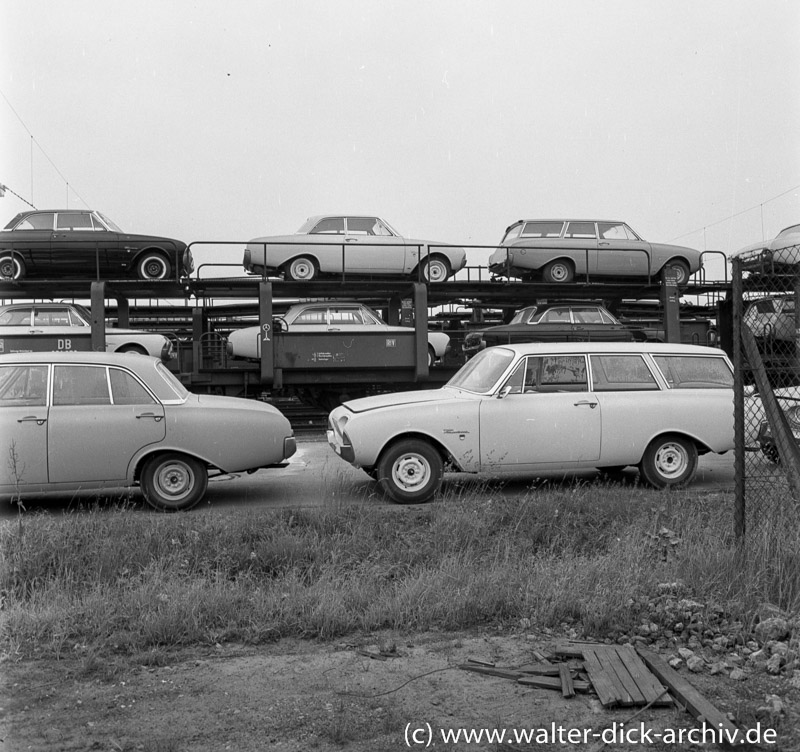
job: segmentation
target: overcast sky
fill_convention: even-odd
[[[358,0],[190,2],[186,0],[0,0],[1,182],[39,208],[95,208],[129,231],[158,233],[185,240],[240,240],[295,231],[308,216],[327,212],[372,213],[385,218],[406,236],[446,242],[484,245],[498,242],[506,225],[520,218],[581,217],[625,220],[647,239],[729,252],[800,220],[800,4],[797,0],[593,1]],[[0,201],[2,224],[27,206],[8,191]]]

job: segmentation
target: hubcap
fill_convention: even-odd
[[[399,457],[396,461],[392,469],[392,478],[396,485],[406,490],[411,491],[421,488],[427,483],[430,477],[430,467],[427,461],[419,455],[413,454],[409,454]]]
[[[145,265],[145,273],[148,278],[159,279],[165,276],[165,267],[162,261],[155,259],[149,259]]]
[[[556,265],[551,270],[551,276],[554,281],[561,282],[566,280],[568,276],[568,272],[566,268],[562,265]]]
[[[291,276],[296,279],[301,280],[307,280],[313,278],[313,266],[309,263],[305,261],[301,261],[299,262],[294,262],[291,267]]]
[[[192,489],[194,485],[194,476],[190,469],[182,463],[167,463],[159,468],[155,478],[156,485],[160,493],[165,496],[177,501],[185,497]]]
[[[9,259],[4,261],[0,265],[0,277],[7,279],[14,279],[17,273],[17,265],[13,260]]]
[[[669,443],[660,447],[655,458],[655,464],[658,471],[661,476],[668,479],[675,479],[680,477],[687,469],[689,462],[688,454],[682,445],[674,443]]]
[[[439,261],[432,261],[427,265],[425,276],[429,282],[435,282],[444,281],[446,278],[446,270],[444,264]]]

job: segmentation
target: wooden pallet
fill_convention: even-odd
[[[666,689],[648,669],[630,645],[605,645],[589,643],[574,643],[566,645],[561,645],[556,648],[556,654],[571,657],[582,657],[585,669],[602,705],[606,707],[612,706],[667,705],[672,704],[672,700],[666,693]]]

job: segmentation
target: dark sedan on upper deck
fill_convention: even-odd
[[[88,210],[35,210],[22,212],[12,219],[0,233],[0,280],[21,280],[25,278],[86,278],[109,279],[136,278],[144,280],[160,280],[188,276],[194,268],[191,253],[183,241],[156,236],[126,233],[100,212]]]

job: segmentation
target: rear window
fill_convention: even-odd
[[[699,389],[732,388],[733,384],[733,374],[727,363],[722,357],[688,356],[668,355],[670,356],[654,356],[655,361],[670,387],[674,389]]]
[[[541,221],[534,222],[526,222],[521,233],[521,237],[538,238],[560,238],[563,222]]]

